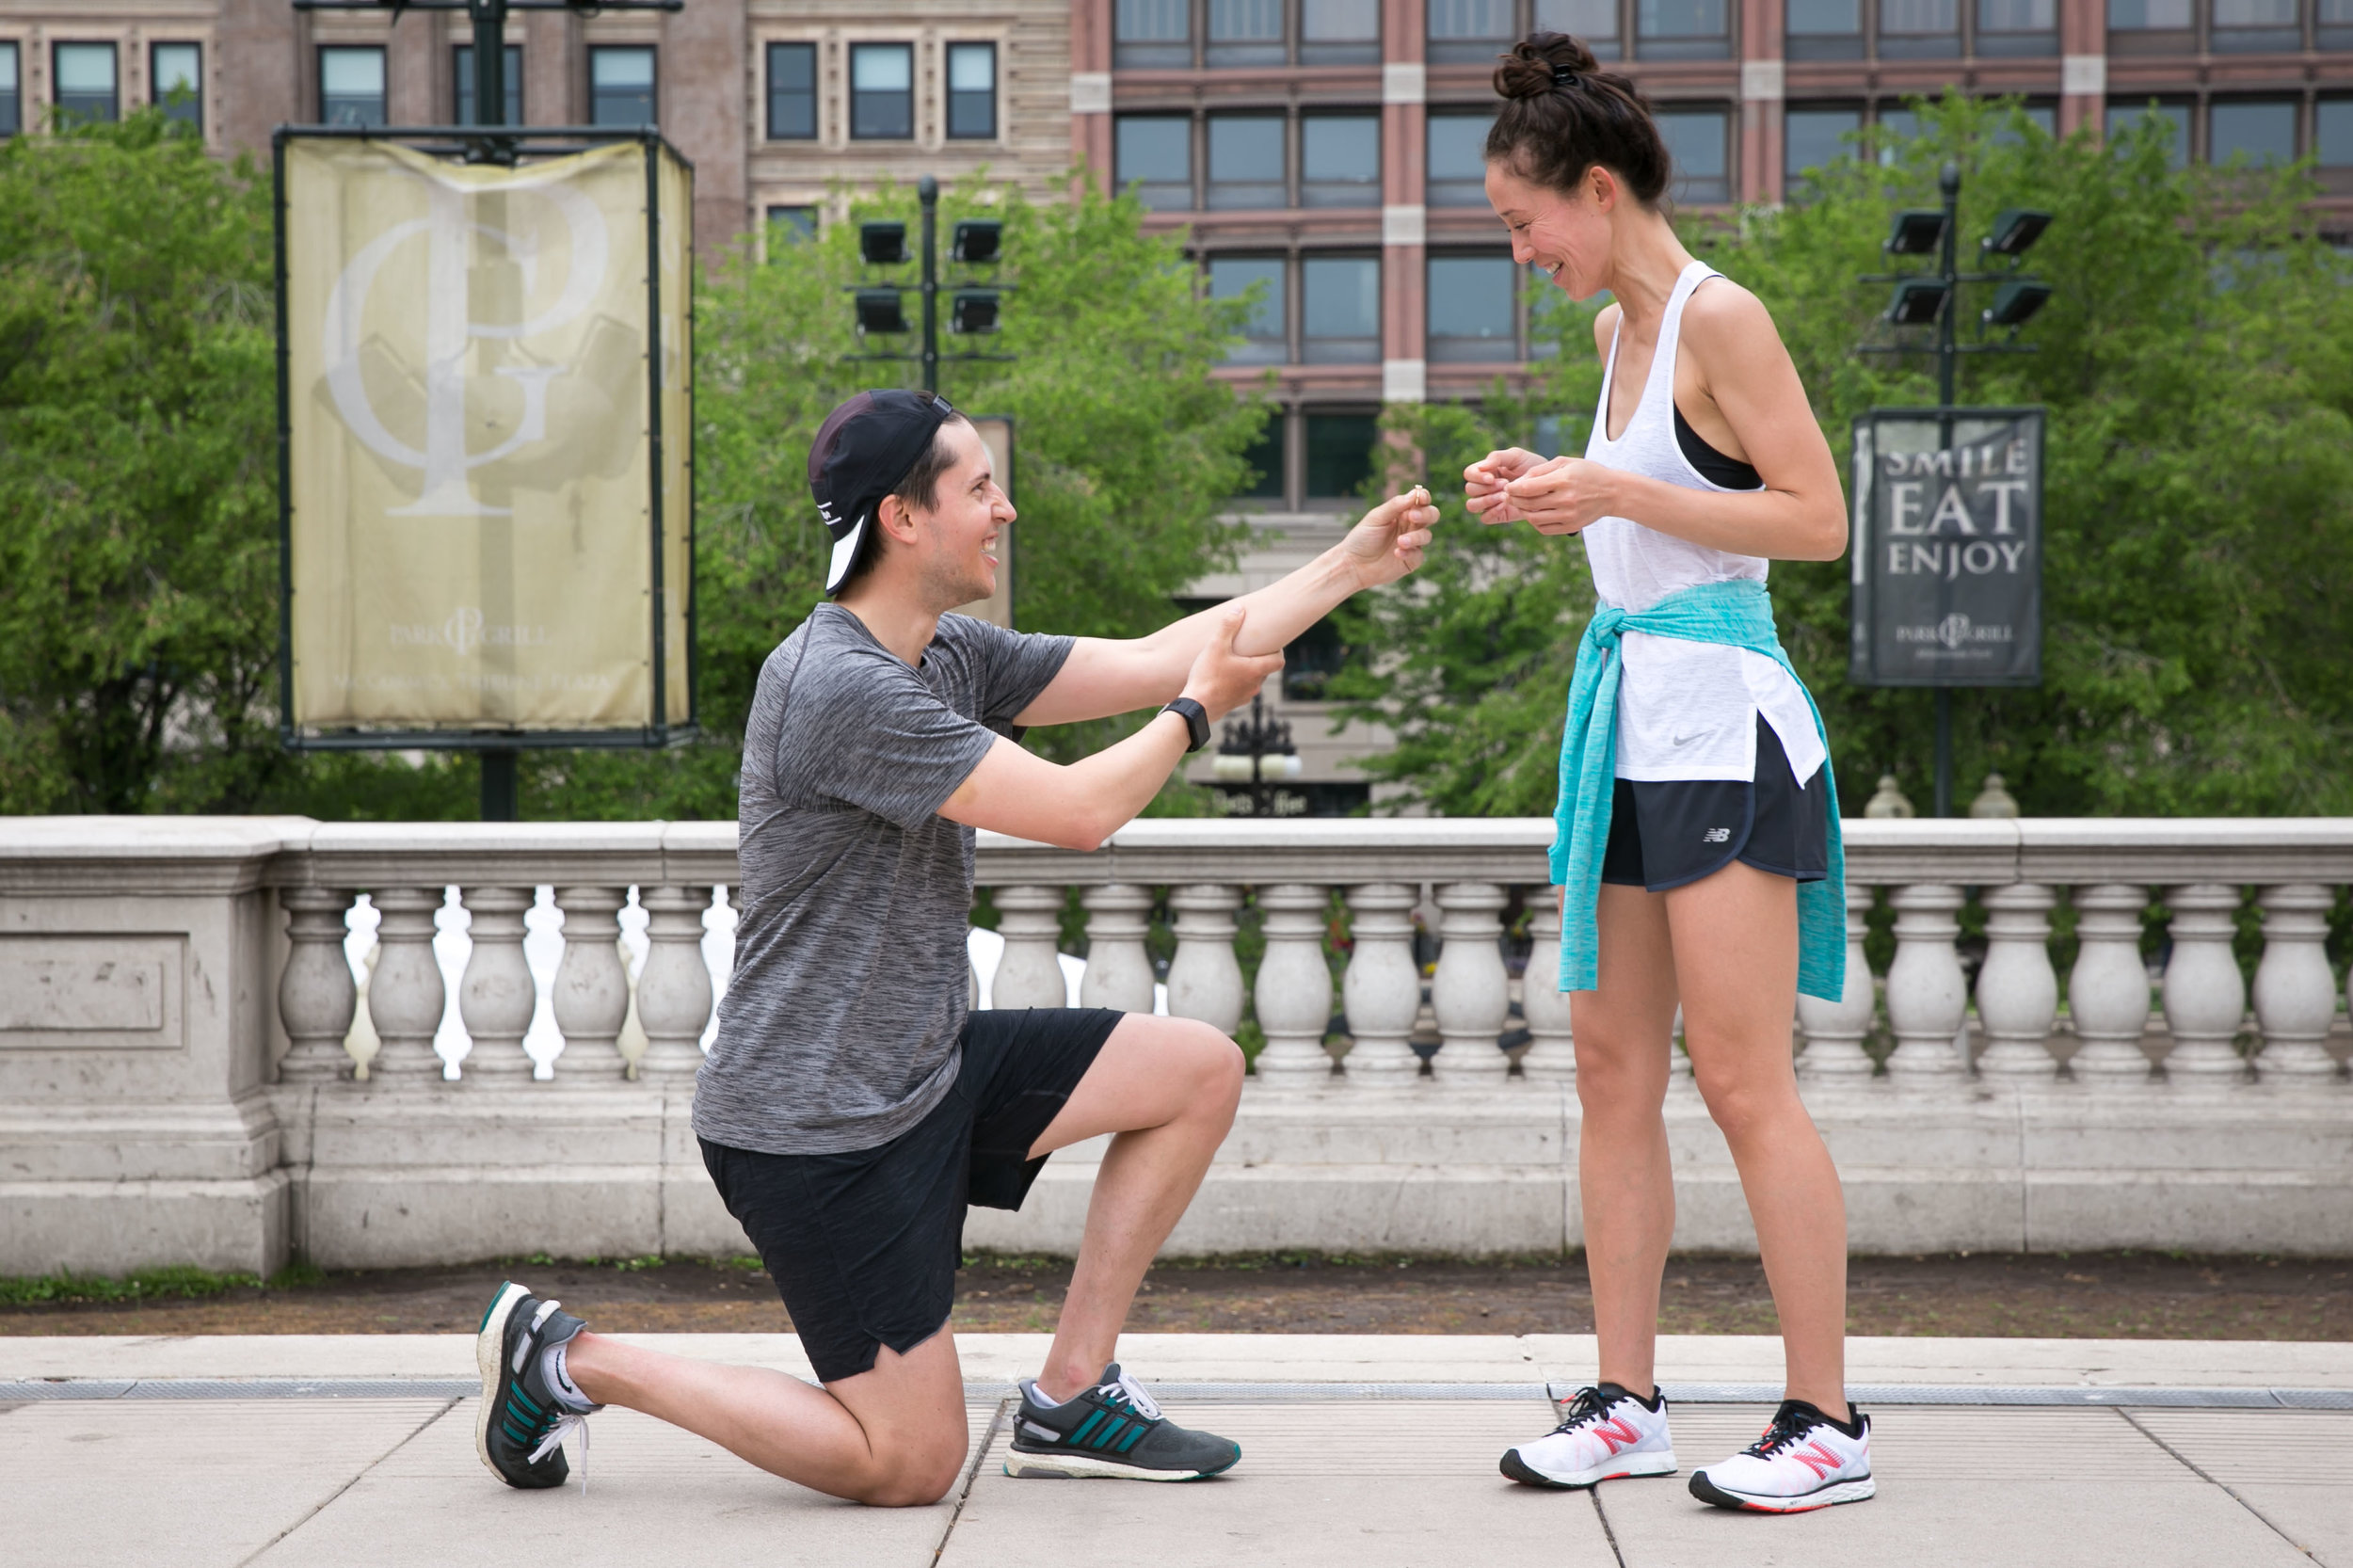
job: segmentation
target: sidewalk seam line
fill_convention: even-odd
[[[364,1465],[341,1486],[238,1562],[237,1568],[246,1568],[317,1516],[374,1470],[428,1428],[445,1416],[463,1400],[450,1398],[439,1409],[429,1414],[390,1448]]]
[[[2212,1476],[2137,1419],[2130,1411],[2120,1408],[2116,1411],[2125,1421],[2166,1453],[2189,1469],[2202,1480],[2219,1489],[2297,1552],[2315,1561],[2320,1560],[2313,1551],[2292,1536],[2233,1488]]]
[[[989,1423],[975,1447],[975,1452],[932,1560],[935,1568],[941,1562],[962,1512],[993,1444],[995,1436],[1005,1421],[1012,1400],[1000,1399]]]
[[[1613,1528],[1608,1518],[1598,1484],[1586,1488],[1597,1517],[1605,1533],[1605,1538],[1619,1568],[1626,1568],[1625,1557],[1616,1538]]]

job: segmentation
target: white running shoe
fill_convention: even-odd
[[[1694,1473],[1689,1487],[1694,1497],[1721,1508],[1785,1513],[1802,1512],[1870,1498],[1876,1493],[1870,1466],[1868,1417],[1855,1410],[1851,1432],[1833,1422],[1817,1407],[1804,1401],[1785,1400],[1760,1440],[1726,1461]]]
[[[1605,1480],[1672,1475],[1677,1468],[1669,1431],[1666,1400],[1656,1391],[1648,1405],[1613,1382],[1580,1389],[1563,1412],[1564,1418],[1550,1434],[1506,1450],[1499,1463],[1500,1473],[1521,1483],[1550,1488],[1589,1488]]]

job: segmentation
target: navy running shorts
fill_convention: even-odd
[[[1736,860],[1801,882],[1824,880],[1828,873],[1828,792],[1820,771],[1804,786],[1797,781],[1777,734],[1760,712],[1757,721],[1754,781],[1722,780],[1615,781],[1611,819],[1600,880],[1663,892],[1705,878]]]
[[[952,1304],[968,1203],[1017,1210],[1047,1159],[1027,1152],[1056,1117],[1125,1013],[1099,1008],[972,1011],[962,1032],[960,1072],[947,1096],[917,1125],[877,1147],[833,1154],[786,1155],[744,1150],[701,1140],[705,1162],[725,1203],[750,1239],[778,1291],[820,1381],[833,1382],[871,1370],[884,1343],[904,1355],[944,1327]]]

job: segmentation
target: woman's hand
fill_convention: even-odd
[[[1504,487],[1545,461],[1530,452],[1515,448],[1492,452],[1464,470],[1466,504],[1470,513],[1490,524],[1519,520],[1518,515],[1511,511]]]
[[[1539,533],[1551,536],[1575,535],[1600,519],[1620,511],[1615,492],[1621,472],[1587,459],[1563,456],[1541,462],[1501,486],[1501,510],[1509,511],[1510,519],[1529,521]]]

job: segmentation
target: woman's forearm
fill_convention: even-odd
[[[1772,559],[1796,560],[1834,560],[1844,553],[1849,540],[1843,500],[1768,488],[1747,493],[1703,490],[1617,471],[1609,471],[1609,512],[1660,532],[1713,549]]]

